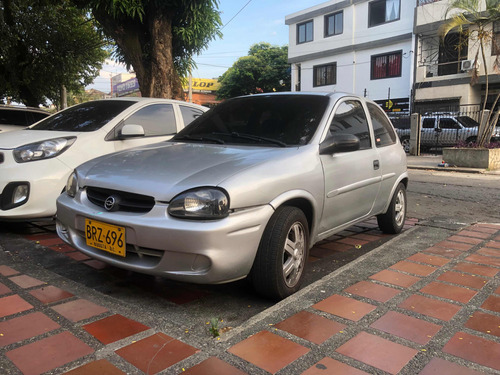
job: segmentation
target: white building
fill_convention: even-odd
[[[378,102],[388,111],[408,111],[413,84],[415,37],[413,33],[415,8],[415,0],[332,0],[287,16],[285,22],[289,27],[289,61],[292,66],[292,91],[346,91],[367,97]]]

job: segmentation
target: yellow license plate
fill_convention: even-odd
[[[125,228],[123,227],[100,222],[95,220],[85,219],[85,228],[86,244],[91,247],[99,249],[120,256],[125,257],[126,253],[125,236]]]

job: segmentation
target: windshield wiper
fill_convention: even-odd
[[[214,132],[211,134],[215,135],[224,136],[232,136],[230,137],[245,139],[257,141],[261,142],[265,142],[278,145],[282,147],[287,147],[287,144],[281,141],[276,139],[258,136],[244,133],[232,132],[228,133],[218,132]]]
[[[209,137],[196,137],[189,135],[181,135],[183,136],[176,137],[173,139],[171,140],[175,141],[186,140],[197,141],[201,142],[208,141],[214,143],[220,144],[224,144],[225,142],[222,140],[217,138]]]

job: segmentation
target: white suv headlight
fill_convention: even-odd
[[[189,219],[204,219],[209,220],[225,218],[229,212],[229,199],[226,193],[220,189],[212,188],[199,188],[184,192],[173,198],[168,207],[168,213],[175,217]]]
[[[70,147],[75,141],[77,137],[68,137],[66,138],[57,138],[25,145],[17,148],[13,151],[14,158],[16,162],[21,163],[51,158],[58,156]]]

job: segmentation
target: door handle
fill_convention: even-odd
[[[374,160],[373,163],[374,170],[378,170],[380,168],[380,164],[379,160]]]

